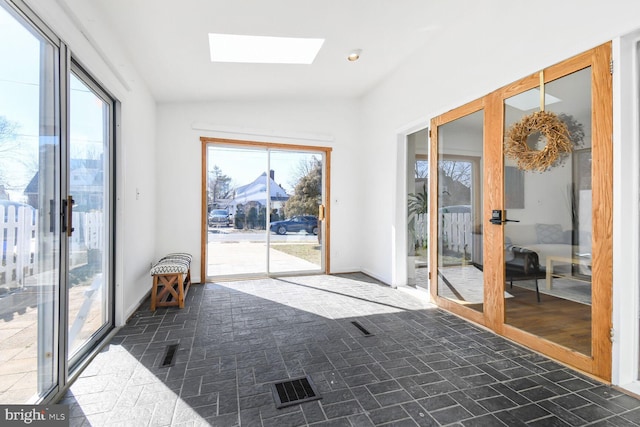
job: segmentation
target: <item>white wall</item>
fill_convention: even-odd
[[[640,26],[640,3],[630,0],[609,4],[605,7],[598,1],[581,2],[577,1],[557,2],[546,0],[536,4],[535,11],[546,11],[543,18],[531,9],[531,4],[519,2],[470,2],[464,13],[477,16],[476,25],[458,28],[453,24],[446,28],[444,34],[426,45],[362,99],[363,144],[367,145],[364,177],[370,185],[363,189],[365,208],[373,209],[377,194],[394,195],[393,200],[398,200],[396,179],[406,174],[396,168],[406,162],[392,160],[398,155],[398,130],[418,120],[426,120],[480,97],[500,87],[603,43]],[[391,268],[391,256],[396,227],[400,227],[400,220],[390,211],[383,211],[375,218],[365,217],[363,227],[373,231],[363,237],[364,245],[369,248],[368,255],[363,261],[364,270],[388,283],[395,282],[395,273]],[[499,13],[494,7],[501,4]],[[406,267],[399,265],[400,271]]]
[[[156,256],[175,251],[187,251],[195,256],[191,272],[195,282],[200,280],[201,196],[201,136],[305,145],[326,146],[333,148],[331,156],[331,272],[359,271],[363,249],[360,239],[362,232],[360,225],[362,217],[373,214],[362,209],[362,153],[358,151],[359,130],[357,102],[352,101],[302,102],[290,101],[273,102],[240,102],[182,103],[159,104],[158,109],[158,135],[156,181],[159,189],[156,210]],[[379,205],[377,211],[384,210]]]
[[[570,230],[573,226],[571,212],[571,204],[568,183],[572,182],[570,165],[563,167],[555,167],[543,173],[532,172],[528,171],[524,173],[524,209],[508,209],[508,215],[509,219],[518,220],[523,224],[543,223],[548,224],[560,224],[564,230]],[[581,224],[583,230],[586,224]]]
[[[596,46],[640,28],[640,2],[629,0],[604,4],[597,1],[575,1],[557,2],[547,0],[537,3],[532,10],[530,2],[503,2],[499,13],[491,6],[502,2],[470,2],[464,13],[477,15],[476,26],[463,28],[449,27],[448,33],[426,45],[364,98],[362,107],[363,139],[369,148],[366,152],[364,177],[371,185],[363,189],[365,208],[373,208],[376,194],[395,194],[396,204],[405,200],[399,185],[393,185],[407,174],[400,168],[407,163],[393,159],[407,152],[398,145],[398,135],[407,124],[429,119],[484,95],[507,84]],[[620,309],[614,308],[614,330],[625,330],[624,336],[614,342],[614,383],[637,380],[638,348],[637,305],[638,286],[637,249],[638,242],[637,185],[638,168],[636,128],[629,129],[624,132],[616,131],[614,155],[616,160],[614,183],[614,243],[614,295]],[[376,218],[376,227],[372,217],[364,217],[363,227],[373,231],[362,238],[369,255],[361,261],[363,270],[387,282],[402,285],[404,265],[390,261],[404,258],[391,256],[395,249],[395,228],[402,228],[402,217],[383,211]],[[628,109],[631,104],[631,80],[638,77],[626,75],[627,87],[622,91],[619,84],[613,98],[623,97],[624,102],[616,101],[616,108]],[[629,113],[617,112],[616,126],[620,126],[623,115],[629,120]],[[622,168],[635,178],[624,183]],[[614,56],[615,66],[629,66],[630,61],[622,62]],[[624,296],[635,296],[625,303]],[[629,229],[630,220],[635,222]]]
[[[32,0],[27,2],[40,18],[69,46],[72,54],[97,81],[121,103],[121,122],[117,131],[116,158],[116,222],[117,228],[116,257],[116,324],[121,326],[138,306],[150,289],[149,265],[153,258],[155,247],[155,135],[156,131],[155,102],[140,77],[130,65],[128,58],[124,57],[120,42],[95,12],[89,2],[77,0],[53,1],[38,1]]]
[[[117,245],[117,304],[119,324],[127,317],[149,290],[148,263],[167,251],[182,250],[200,254],[200,136],[210,136],[312,144],[298,138],[300,132],[333,136],[333,141],[319,144],[332,146],[332,271],[362,270],[386,282],[398,284],[398,270],[406,271],[406,260],[395,247],[398,235],[406,235],[406,227],[398,203],[406,203],[406,185],[399,185],[406,175],[406,164],[403,132],[410,133],[427,123],[430,118],[479,97],[513,81],[640,27],[640,1],[628,0],[606,3],[596,0],[541,0],[535,4],[509,1],[470,2],[459,12],[476,16],[475,25],[462,28],[447,23],[445,34],[432,40],[359,102],[344,101],[324,102],[223,102],[160,105],[156,114],[152,97],[122,52],[121,43],[93,10],[90,2],[78,0],[43,1],[26,0],[34,9],[68,44],[90,73],[122,102],[122,124],[117,159],[118,240]],[[614,263],[614,288],[618,303],[627,292],[626,286],[637,286],[637,268],[623,268]],[[623,204],[620,200],[637,200],[637,184],[623,186],[621,172],[615,175],[615,207],[637,211],[637,206]],[[637,265],[637,248],[626,247],[637,242],[637,236],[614,240],[616,259],[627,259],[629,265]],[[622,147],[636,143],[625,139],[632,131],[616,134],[616,165],[630,166],[637,177],[637,161],[625,157]],[[614,238],[623,234],[624,215],[617,214]],[[614,378],[631,379],[627,365],[615,369]],[[193,130],[194,122],[210,123],[210,131]],[[615,321],[618,326],[634,308],[627,306]],[[200,272],[194,270],[194,279],[198,280]]]
[[[639,200],[640,188],[640,101],[638,97],[640,90],[639,78],[640,74],[640,30],[614,44],[614,54],[618,58],[614,75],[614,106],[614,189],[613,235],[614,243],[613,260],[613,325],[614,329],[613,344],[613,383],[618,384],[640,395],[640,371],[638,367],[640,360],[640,320],[640,267],[637,262],[639,258],[640,218]]]

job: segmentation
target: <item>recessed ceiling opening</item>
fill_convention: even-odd
[[[505,103],[522,111],[527,111],[540,107],[540,90],[536,88],[531,90],[530,90],[511,97],[505,100]],[[545,105],[549,105],[560,102],[562,100],[545,92]]]
[[[324,39],[314,38],[298,38],[242,35],[209,33],[210,55],[212,62],[283,64],[312,64],[324,42]]]

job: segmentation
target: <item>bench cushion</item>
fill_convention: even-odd
[[[189,264],[185,262],[178,260],[167,260],[159,262],[152,267],[150,273],[152,275],[175,274],[187,274],[189,268]]]
[[[166,255],[160,260],[173,259],[181,259],[186,261],[190,263],[192,261],[192,257],[190,254],[186,253],[171,253]]]

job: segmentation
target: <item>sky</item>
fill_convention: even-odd
[[[267,149],[232,148],[220,146],[208,149],[208,171],[212,170],[214,165],[219,167],[223,174],[231,177],[233,186],[242,186],[250,183],[267,170]],[[299,168],[302,161],[307,163],[314,158],[319,158],[322,154],[296,151],[270,150],[271,155],[269,161],[270,169],[274,171],[276,183],[282,186],[289,195],[293,194],[294,186],[299,174]]]
[[[12,200],[24,201],[24,189],[40,166],[42,170],[46,165],[39,165],[39,145],[52,140],[39,137],[40,117],[40,54],[41,38],[29,31],[4,9],[0,8],[0,90],[0,115],[18,124],[17,137],[20,152],[9,155],[0,153],[0,178],[4,175]],[[266,149],[242,149],[217,146],[210,154],[208,170],[218,165],[223,174],[230,176],[234,187],[249,184],[269,168],[275,172],[275,181],[291,195],[294,190],[295,182],[300,176],[300,163],[308,163],[313,158],[319,158],[322,154],[296,151],[272,150],[268,166]],[[71,158],[94,158],[104,151],[103,109],[104,103],[98,98],[77,78],[72,74],[70,81],[70,118]]]
[[[40,77],[41,63],[40,53],[41,39],[28,30],[4,9],[0,7],[0,86],[0,115],[17,125],[17,148],[9,153],[0,151],[0,178],[4,176],[12,200],[24,201],[24,189],[38,168],[42,169],[47,166],[39,164],[39,147],[41,143],[57,141],[39,137],[40,119]],[[98,98],[77,78],[72,74],[70,81],[70,138],[71,142],[70,153],[72,158],[95,158],[101,154],[104,149],[103,109],[105,104]]]

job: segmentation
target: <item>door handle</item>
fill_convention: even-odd
[[[66,210],[66,229],[67,237],[71,237],[74,230],[73,223],[73,216],[72,218],[74,200],[72,196],[70,195],[69,195],[66,200],[65,206]]]
[[[323,205],[319,205],[318,212],[318,220],[323,221],[325,220],[325,206]]]
[[[492,214],[491,218],[489,222],[495,225],[500,225],[507,222],[521,222],[518,220],[514,220],[506,219],[506,211],[504,210],[492,210]]]
[[[56,228],[56,212],[55,210],[56,204],[55,200],[51,199],[50,198],[49,205],[49,228],[51,233],[55,232]]]

